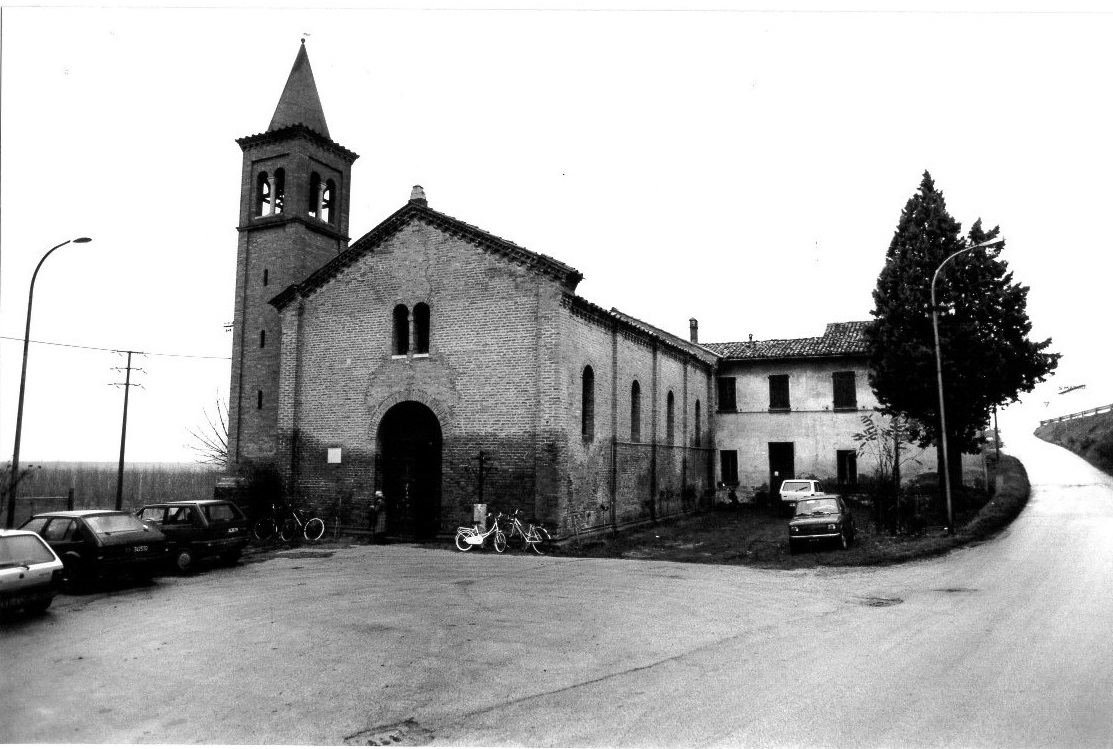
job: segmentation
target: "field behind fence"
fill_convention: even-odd
[[[17,526],[34,513],[66,508],[69,489],[74,491],[74,509],[95,508],[115,508],[118,467],[117,463],[79,462],[33,463],[35,470],[20,483],[15,518]],[[221,471],[192,463],[136,463],[125,465],[122,498],[122,509],[134,509],[153,502],[212,498],[215,485]]]

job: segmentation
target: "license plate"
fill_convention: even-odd
[[[144,552],[148,551],[149,547],[144,545],[145,546],[136,546],[131,550],[135,553]]]
[[[237,533],[241,530],[237,527],[232,527],[227,530],[229,534]]]

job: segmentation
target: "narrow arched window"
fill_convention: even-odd
[[[675,426],[674,412],[675,400],[673,392],[669,391],[667,395],[666,404],[666,444],[671,445],[675,443],[674,438],[675,434],[674,430]]]
[[[413,309],[414,331],[414,350],[416,354],[428,354],[430,346],[430,309],[428,305],[424,303],[417,303]]]
[[[257,409],[263,409],[263,391],[258,389],[257,398]]]
[[[630,406],[631,410],[630,415],[630,438],[632,442],[641,442],[641,391],[639,382],[634,380],[631,387]]]
[[[285,170],[281,168],[275,170],[273,189],[273,207],[272,214],[278,215],[283,213],[284,205],[285,175]]]
[[[702,427],[701,422],[701,404],[698,398],[695,402],[694,411],[694,424],[695,428],[694,433],[694,444],[696,447],[700,447],[702,443],[702,435],[701,431]]]
[[[399,304],[394,308],[393,315],[393,329],[392,338],[394,355],[405,355],[409,353],[409,312],[405,305]]]
[[[260,172],[257,177],[256,181],[254,215],[259,217],[264,216],[271,215],[272,209],[270,178],[268,172]]]
[[[319,218],[326,223],[332,223],[335,213],[334,209],[336,189],[334,180],[330,179],[324,183],[321,194],[321,212]]]
[[[582,380],[581,417],[582,436],[586,440],[592,439],[594,435],[595,407],[594,396],[594,373],[592,367],[586,366],[583,371]]]
[[[260,348],[264,348],[266,344],[266,333],[265,329],[260,331],[259,346]]]
[[[269,274],[268,269],[265,268],[263,271],[262,280],[262,285],[267,287],[269,279]]]
[[[308,200],[308,213],[311,217],[320,218],[322,210],[322,183],[320,175],[316,172],[312,172],[310,178]]]

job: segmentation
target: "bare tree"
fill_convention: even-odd
[[[197,462],[222,468],[227,467],[228,453],[228,402],[217,396],[213,414],[208,407],[203,410],[205,424],[195,429],[187,429],[193,441],[185,446],[197,453]]]

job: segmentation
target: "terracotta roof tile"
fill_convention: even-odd
[[[854,355],[860,356],[869,353],[864,333],[867,321],[828,323],[823,335],[818,337],[702,344],[707,348],[725,359],[739,360],[827,357]]]

